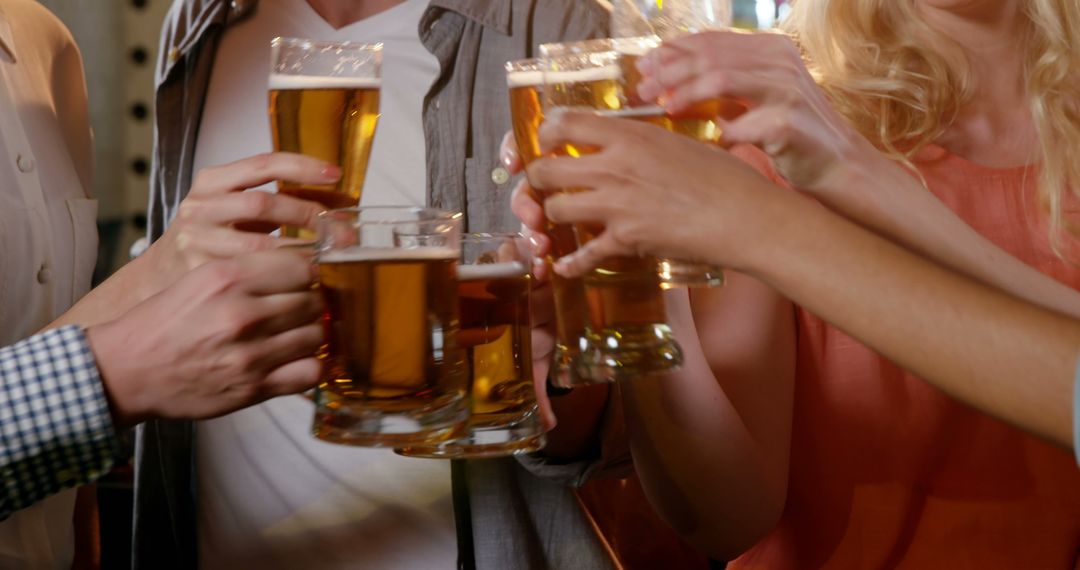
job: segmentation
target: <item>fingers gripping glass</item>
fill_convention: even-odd
[[[584,335],[579,338],[578,367],[585,378],[626,378],[673,369],[681,364],[682,353],[667,324],[662,285],[657,269],[659,261],[652,257],[627,257],[607,260],[583,279],[585,314]],[[667,120],[661,108],[634,107],[624,80],[622,51],[555,50],[549,47],[544,52],[543,89],[544,113],[549,116],[557,109],[582,108],[663,124]],[[586,224],[576,224],[570,234],[553,236],[551,241],[566,240],[553,246],[557,255],[563,255],[595,238],[602,229]],[[594,149],[568,144],[554,152],[562,155],[579,157],[592,153]],[[574,318],[560,311],[559,318]],[[607,46],[618,40],[602,40]],[[563,188],[564,193],[578,190]]]
[[[604,72],[595,65],[593,75],[606,73],[612,83],[606,95],[610,99],[600,101],[594,105],[584,105],[615,116],[622,116],[655,124],[668,130],[708,143],[720,142],[721,129],[717,114],[707,110],[672,115],[654,102],[642,101],[637,95],[637,86],[641,79],[637,66],[638,59],[660,44],[656,36],[606,39],[559,44],[544,44],[540,50],[555,62],[562,61],[564,67],[571,62],[579,63],[591,58],[594,63],[606,59],[610,64]],[[723,274],[721,268],[703,264],[695,264],[660,258],[657,267],[664,288],[681,287],[718,287],[723,285]]]

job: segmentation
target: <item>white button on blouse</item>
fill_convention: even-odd
[[[16,164],[19,171],[23,173],[29,173],[33,172],[35,164],[33,159],[27,156],[21,154],[16,157]]]

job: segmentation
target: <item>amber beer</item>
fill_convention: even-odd
[[[747,106],[739,101],[731,99],[715,99],[700,102],[681,112],[667,115],[668,122],[664,125],[671,131],[688,136],[698,141],[718,144],[722,144],[722,128],[719,120],[733,120],[742,114],[747,110]],[[637,68],[637,61],[658,43],[635,41],[637,37],[614,42],[614,47],[620,55],[619,64],[622,73],[627,107],[650,106],[651,102],[642,101],[637,95],[637,89],[641,79],[641,75]]]
[[[512,121],[512,128],[520,157],[526,165],[539,158],[541,154],[538,136],[538,129],[543,120],[543,112],[540,89],[543,83],[543,72],[538,66],[538,60],[525,60],[507,63],[507,79]]]
[[[342,177],[336,184],[318,185],[303,185],[285,181],[279,183],[279,192],[322,203],[328,210],[356,206],[359,202],[379,116],[380,96],[380,80],[373,78],[345,78],[296,76],[275,74],[270,77],[269,107],[275,150],[307,155],[342,167]]]
[[[538,131],[543,119],[542,87],[544,80],[543,62],[537,58],[508,62],[506,66],[513,132],[520,157],[526,166],[541,156]],[[579,339],[585,335],[587,306],[583,279],[567,279],[550,271],[553,290],[553,298],[556,312],[555,351],[555,370],[550,382],[559,387],[569,387],[589,380],[574,374],[574,364],[579,353]],[[577,248],[574,228],[569,225],[548,223],[546,230],[552,242],[552,250],[547,260],[549,265],[555,259],[572,252]],[[541,193],[538,198],[542,204],[546,194]]]
[[[353,417],[389,415],[418,410],[437,410],[451,407],[463,397],[466,388],[462,354],[456,343],[459,315],[456,291],[457,250],[448,248],[372,249],[348,248],[321,253],[318,265],[319,284],[327,307],[326,325],[327,345],[326,370],[321,389],[329,400],[329,408],[334,411],[353,402],[363,402]],[[338,422],[316,420],[316,435],[325,439],[335,440],[355,426],[342,425],[339,413]],[[392,445],[398,443],[391,434],[364,439],[362,435],[350,435],[348,443],[360,445]]]
[[[461,265],[457,269],[458,283],[457,287],[461,313],[458,344],[465,351],[471,381],[472,415],[470,423],[475,426],[496,426],[514,422],[534,411],[536,403],[532,380],[529,302],[530,278],[527,266],[517,261],[491,264]]]

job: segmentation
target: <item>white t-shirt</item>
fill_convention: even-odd
[[[342,568],[453,569],[457,553],[448,462],[398,457],[390,450],[344,447],[315,440],[310,433],[314,405],[300,396],[284,397],[198,425],[197,440],[200,552],[201,568],[318,569]],[[438,63],[419,42],[418,25],[428,0],[409,0],[384,12],[335,31],[304,0],[262,0],[252,17],[228,29],[217,54],[194,157],[196,169],[228,162],[272,149],[266,105],[271,39],[277,36],[384,43],[381,114],[362,197],[363,205],[425,204],[425,151],[421,117],[422,101],[437,75]]]

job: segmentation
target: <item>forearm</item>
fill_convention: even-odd
[[[157,277],[149,268],[153,261],[147,256],[152,255],[149,250],[143,255],[129,262],[98,286],[92,290],[67,311],[42,330],[52,329],[71,324],[89,327],[115,319],[136,305],[160,291]]]
[[[87,483],[106,473],[111,466],[117,445],[108,405],[94,359],[84,334],[77,327],[67,327],[37,335],[10,347],[0,348],[0,417],[4,417],[0,442],[0,470],[4,484],[0,489],[0,519],[64,489]]]
[[[669,303],[669,319],[684,350],[684,364],[678,371],[660,376],[638,378],[621,384],[626,422],[635,468],[650,501],[660,514],[685,540],[714,557],[730,560],[754,544],[772,528],[782,511],[786,494],[788,441],[790,436],[790,394],[774,387],[792,373],[793,355],[781,348],[768,359],[742,345],[741,331],[727,338],[733,352],[749,352],[739,359],[713,355],[707,358],[686,302],[686,292],[676,292],[682,298],[676,303]],[[759,406],[771,398],[771,414],[763,413]],[[728,367],[716,363],[720,360],[728,360]],[[790,319],[790,307],[782,318]]]
[[[851,167],[828,189],[814,192],[815,196],[831,209],[881,235],[960,273],[1043,307],[1075,317],[1080,317],[1080,293],[1025,264],[1000,248],[970,227],[907,172],[891,161],[882,158],[867,166],[852,160]]]
[[[1072,377],[1080,344],[1080,323],[1032,305],[941,268],[806,201],[778,195],[774,207],[783,210],[787,220],[773,225],[774,230],[748,258],[749,270],[798,303],[953,396],[999,418],[1063,444],[1070,443]],[[1012,272],[1011,286],[1019,287],[1021,272]],[[983,257],[982,263],[990,263],[993,257]]]

